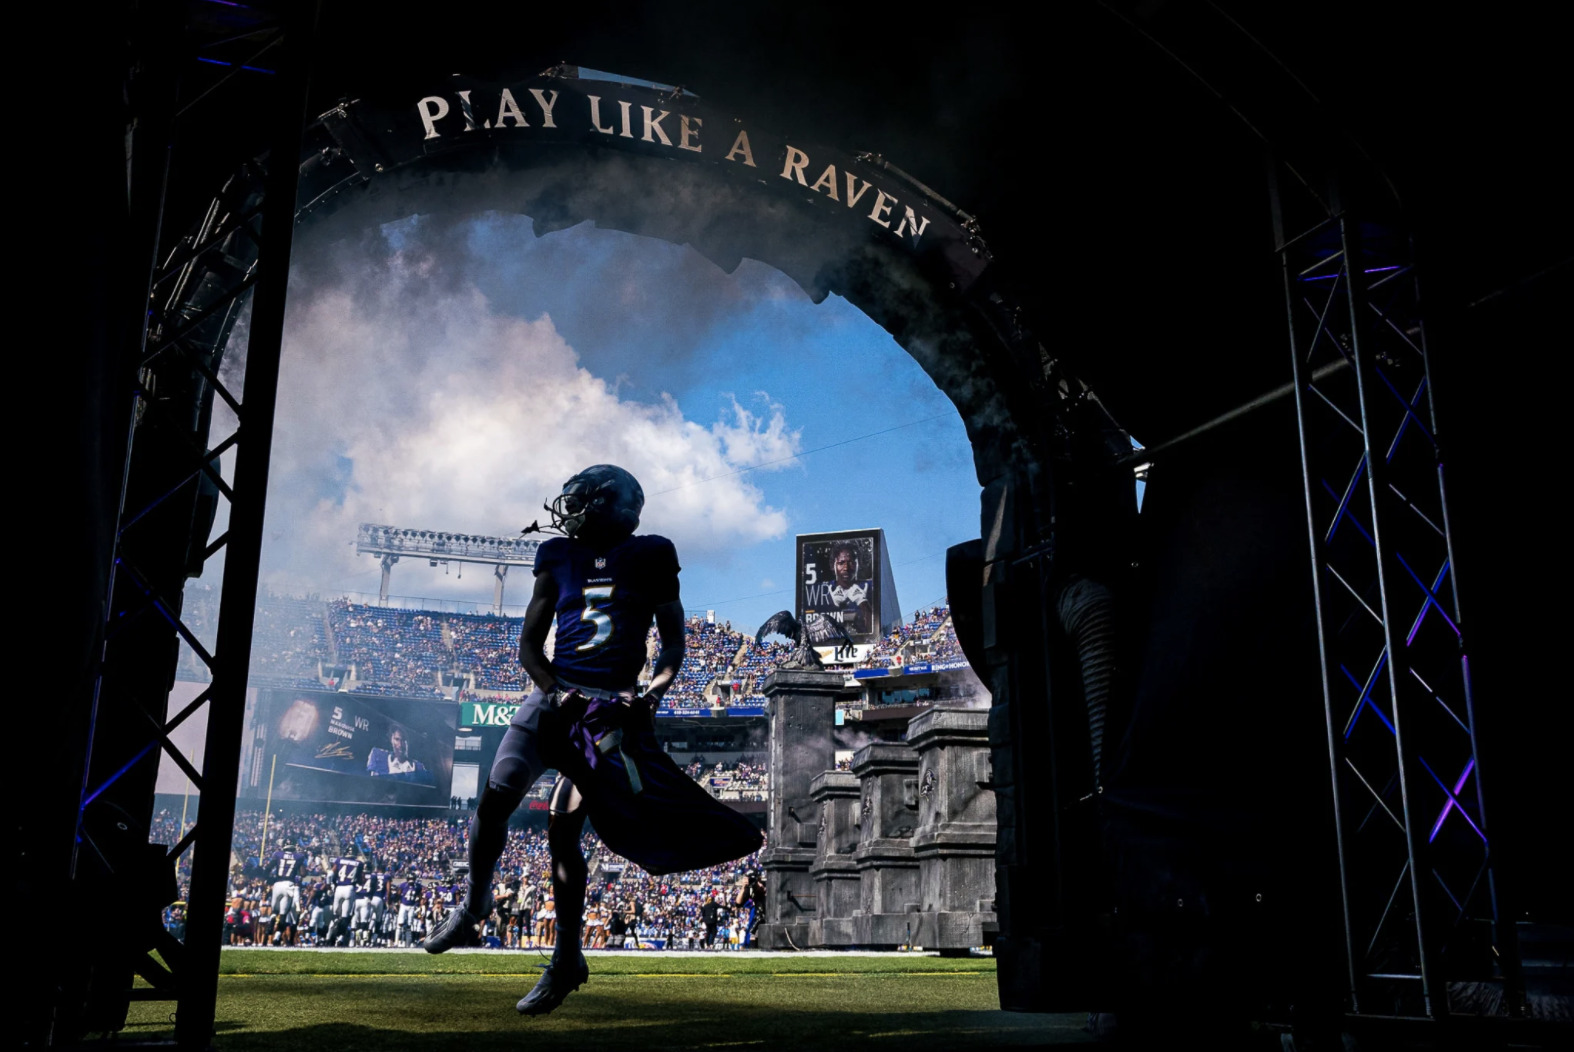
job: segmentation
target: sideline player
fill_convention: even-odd
[[[390,883],[388,875],[380,870],[368,876],[366,887],[372,912],[372,921],[371,926],[373,942],[382,946],[385,932],[386,908]]]
[[[363,947],[372,945],[374,933],[375,909],[367,887],[356,888],[353,909],[354,920],[352,944]]]
[[[423,887],[415,872],[406,872],[404,881],[400,887],[400,903],[397,924],[399,945],[412,946],[415,918],[422,901]]]
[[[556,938],[554,952],[539,982],[515,1007],[524,1015],[551,1012],[589,977],[580,941],[588,870],[579,842],[587,814],[607,847],[657,875],[711,866],[749,854],[760,846],[761,836],[747,820],[706,793],[661,750],[650,720],[677,673],[684,655],[684,623],[678,583],[679,563],[671,541],[655,535],[635,535],[645,498],[634,476],[613,465],[594,465],[571,478],[549,508],[558,537],[544,541],[537,552],[534,589],[522,626],[519,661],[536,688],[513,716],[476,809],[471,832],[467,894],[425,941],[428,953],[479,944],[477,928],[488,912],[491,877],[506,844],[509,818],[543,770],[554,767],[561,774],[551,794],[548,831]],[[654,619],[661,645],[646,693],[640,694],[636,683],[645,661],[645,638]],[[555,657],[548,663],[543,648],[555,614],[557,625]]]
[[[270,890],[269,903],[287,945],[297,945],[297,933],[302,911],[300,886],[310,864],[310,855],[298,845],[276,853],[271,860],[269,870],[273,880]]]
[[[329,942],[337,944],[342,937],[348,945],[351,922],[357,890],[362,881],[365,867],[364,860],[358,857],[342,856],[334,859],[332,875],[335,886],[332,903],[332,909],[334,928]]]

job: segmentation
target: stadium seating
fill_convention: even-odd
[[[316,600],[279,598],[258,602],[254,621],[252,673],[262,675],[298,679],[317,677],[320,663],[328,654],[324,603]]]
[[[463,683],[461,698],[516,698],[532,688],[516,657],[522,619],[490,614],[464,614],[368,605],[343,598],[328,600],[263,596],[257,603],[252,682],[291,687],[321,687],[324,668],[349,668],[352,674],[341,686],[355,693],[425,697],[452,697],[454,677]],[[663,701],[664,711],[703,709],[724,696],[734,705],[760,706],[763,678],[793,650],[786,642],[755,643],[750,635],[704,618],[692,617],[685,620],[685,662]],[[889,668],[925,661],[961,660],[947,604],[921,610],[872,647],[858,667]],[[215,603],[206,593],[193,596],[187,611],[201,627]],[[178,673],[182,679],[206,679],[206,670],[187,653]],[[654,627],[647,641],[646,680],[658,647]]]
[[[353,674],[342,686],[354,692],[406,696],[452,697],[454,673],[465,683],[460,699],[517,698],[531,686],[516,659],[521,619],[487,614],[464,614],[370,606],[345,599],[323,600],[265,596],[258,601],[252,673],[253,683],[322,688],[326,668],[352,668]],[[321,860],[359,852],[397,882],[408,875],[421,880],[424,892],[409,939],[417,940],[464,890],[448,873],[466,857],[470,815],[457,812],[443,818],[393,818],[380,815],[276,814],[269,819],[266,855],[287,843],[302,843]],[[591,918],[631,910],[640,901],[644,920],[636,928],[643,945],[701,946],[706,940],[700,910],[711,897],[730,906],[741,875],[757,866],[757,857],[705,871],[657,879],[611,855],[591,833],[584,844],[592,875],[586,931],[592,945],[602,930]],[[790,643],[758,643],[727,625],[692,616],[685,621],[685,662],[663,705],[668,711],[706,707],[725,690],[733,705],[763,705],[762,681],[793,649]],[[263,922],[266,890],[262,811],[239,811],[236,817],[234,851],[241,864],[232,875],[231,900],[237,918],[226,939],[240,945],[279,939],[279,928]],[[947,604],[922,610],[871,648],[860,666],[877,668],[962,659]],[[763,801],[770,785],[763,763],[746,757],[730,764],[692,763],[687,772],[721,800]],[[536,887],[539,902],[546,901],[549,867],[545,837],[539,830],[514,830],[499,869],[500,879]],[[521,919],[506,909],[488,918],[487,938],[506,946],[536,946],[542,936],[533,918]],[[173,845],[184,834],[179,816],[166,811],[156,816],[151,841]],[[321,862],[303,888],[307,914],[331,894]],[[186,609],[191,618],[211,632],[211,596],[196,596]],[[181,678],[203,678],[200,662],[181,660]],[[191,854],[187,851],[177,868],[184,902]],[[307,946],[338,935],[328,929],[300,936]],[[185,923],[179,902],[166,913],[172,929]],[[646,678],[658,647],[653,629],[647,645]],[[531,792],[532,801],[541,804],[548,786],[545,781]]]
[[[948,604],[942,604],[917,612],[912,621],[900,625],[876,644],[859,664],[860,668],[894,668],[920,662],[932,662],[961,658],[961,651],[955,636]]]

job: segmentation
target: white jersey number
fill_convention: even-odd
[[[595,628],[595,635],[589,640],[575,648],[577,652],[584,652],[597,649],[609,641],[613,633],[613,623],[609,615],[596,607],[598,602],[604,604],[611,599],[615,586],[611,585],[584,587],[585,608],[581,615],[581,620],[593,624]]]

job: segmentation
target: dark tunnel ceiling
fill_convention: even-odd
[[[716,2],[466,6],[462,20],[426,8],[392,14],[362,3],[325,0],[312,112],[320,112],[341,97],[396,93],[417,73],[460,71],[484,77],[534,72],[564,61],[686,87],[759,124],[845,148],[875,150],[975,215],[1033,329],[1096,387],[1130,430],[1150,440],[1173,432],[1287,379],[1281,292],[1272,255],[1261,150],[1239,121],[1171,62],[1095,2],[1056,6],[1054,14],[995,13],[977,4],[950,16],[811,3],[769,8]],[[1452,15],[1418,3],[1367,6],[1342,0],[1268,14],[1243,4],[1225,4],[1324,100],[1390,170],[1424,220],[1448,216],[1447,236],[1423,247],[1458,295],[1474,299],[1553,262],[1566,250],[1571,211],[1554,179],[1552,114],[1569,101],[1546,27],[1504,15]],[[208,154],[217,169],[251,144]],[[191,171],[192,181],[215,178],[215,172]]]

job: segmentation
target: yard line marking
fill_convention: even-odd
[[[738,978],[761,977],[781,978],[802,977],[838,978],[922,976],[929,977],[990,975],[988,970],[949,970],[943,971],[791,972],[760,972],[728,973],[714,972],[680,973],[671,972],[645,973],[597,972],[599,978]],[[538,978],[537,972],[522,973],[471,972],[410,972],[388,973],[350,972],[285,972],[265,973],[221,972],[221,978],[445,978],[462,976],[505,979]]]

